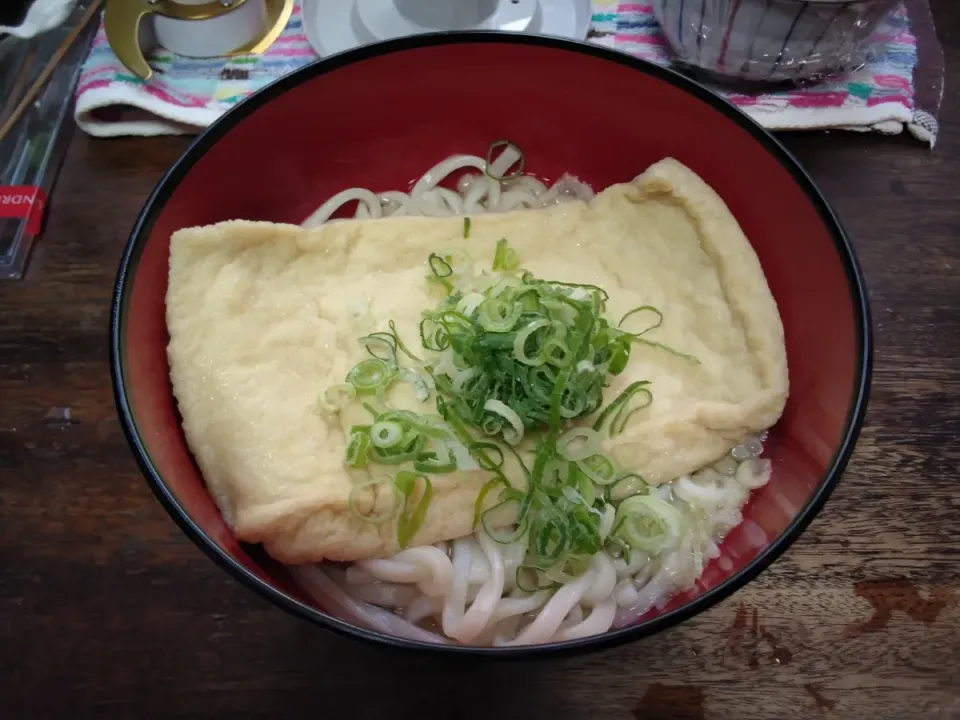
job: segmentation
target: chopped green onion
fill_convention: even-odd
[[[452,265],[445,259],[435,253],[431,253],[428,259],[429,266],[434,275],[439,278],[445,278],[450,277],[453,273]]]
[[[522,310],[517,304],[505,302],[497,298],[487,298],[477,308],[477,321],[484,330],[488,332],[504,333],[510,331],[515,325],[521,316]]]
[[[499,297],[505,294],[511,294],[515,295],[521,291],[527,289],[521,279],[513,275],[503,275],[492,285],[485,290],[486,294],[491,297]],[[536,310],[535,306],[528,309]]]
[[[495,480],[501,483],[507,488],[512,488],[511,484],[505,474],[500,469],[503,464],[503,454],[499,447],[494,446],[499,454],[499,462],[492,460],[487,452],[493,443],[480,443],[474,442],[469,432],[454,410],[443,401],[442,397],[438,397],[437,402],[438,408],[446,421],[450,424],[459,440],[470,448],[470,453],[481,467],[496,474]]]
[[[413,466],[416,471],[422,473],[444,474],[453,472],[458,469],[457,462],[449,458],[453,457],[449,455],[444,459],[438,457],[435,453],[429,452],[425,452],[420,454],[413,462]]]
[[[584,503],[587,507],[592,507],[596,501],[597,493],[597,486],[585,473],[579,472],[578,485],[580,494],[583,499]],[[576,470],[580,470],[579,465]]]
[[[510,272],[517,269],[519,265],[519,259],[515,250],[512,249],[505,238],[501,238],[497,243],[492,268],[495,271],[505,271]]]
[[[453,274],[453,268],[448,260],[435,253],[431,253],[428,259],[428,262],[432,275],[427,277],[431,280],[437,282],[446,289],[448,295],[454,291],[453,283],[449,279]]]
[[[406,548],[413,537],[423,524],[432,496],[432,484],[427,476],[406,471],[402,471],[394,478],[394,483],[401,495],[401,508],[397,523],[397,537],[400,548]],[[422,478],[424,487],[419,501],[411,510],[409,506],[417,483]]]
[[[359,341],[371,356],[386,363],[389,367],[394,368],[398,367],[397,358],[397,342],[396,338],[392,333],[378,332],[359,338]]]
[[[346,462],[351,468],[358,469],[364,467],[367,461],[367,454],[370,446],[370,442],[369,426],[352,426],[350,433],[350,441],[346,450]]]
[[[389,449],[396,448],[404,439],[404,433],[403,428],[397,421],[377,421],[370,429],[370,438],[373,446],[380,449]]]
[[[435,320],[426,317],[421,320],[419,327],[420,331],[421,342],[424,348],[430,351],[441,351],[449,347],[449,335],[445,327],[437,323]]]
[[[483,408],[488,399],[498,400],[517,413],[525,430],[541,429],[591,414],[600,408],[611,362],[625,365],[629,350],[629,336],[612,328],[602,317],[607,293],[592,285],[540,281],[525,271],[521,277],[506,275],[498,279],[482,278],[471,285],[466,278],[462,291],[454,292],[435,309],[424,311],[420,329],[424,347],[439,354],[425,364],[434,381],[438,397],[443,397],[471,427],[495,435],[513,427]],[[507,246],[500,244],[501,257]]]
[[[539,478],[539,484],[544,488],[551,491],[557,488],[565,487],[568,483],[570,475],[570,463],[558,457],[555,457],[548,460],[545,464],[541,475]]]
[[[484,511],[481,504],[475,506],[475,514],[479,519],[479,524],[492,540],[501,544],[509,544],[515,542],[521,538],[527,530],[526,522],[521,519],[523,504],[523,499],[510,492],[506,498],[497,504]],[[500,530],[493,525],[490,516],[495,515],[502,519],[509,518],[512,514],[516,515],[519,521],[513,529]]]
[[[544,590],[549,590],[557,587],[558,583],[552,580],[536,567],[525,565],[518,568],[517,579],[517,588],[526,593],[532,594]]]
[[[652,493],[651,495],[636,495],[623,500],[617,508],[614,533],[622,539],[633,549],[653,554],[675,547],[683,532],[683,518],[679,511],[673,506]]]
[[[513,345],[514,355],[515,359],[521,363],[532,366],[542,365],[546,363],[546,359],[539,353],[536,357],[532,357],[528,354],[527,347],[527,342],[542,328],[548,327],[552,324],[546,319],[539,319],[530,323],[517,333],[514,339]]]
[[[650,487],[641,475],[634,473],[626,473],[618,478],[615,482],[609,485],[604,488],[604,497],[607,502],[618,503],[625,499],[634,495],[647,493]]]
[[[614,339],[608,346],[610,354],[610,358],[608,362],[608,372],[615,376],[620,374],[626,366],[629,360],[631,344],[631,336],[625,335],[620,338]]]
[[[579,469],[594,483],[600,486],[604,486],[612,484],[617,478],[617,472],[614,463],[605,455],[598,453],[589,456],[581,460],[576,463]]]
[[[351,384],[357,394],[367,394],[385,390],[396,375],[396,371],[389,366],[383,359],[371,358],[358,362],[346,377],[347,382]]]
[[[566,367],[572,354],[570,349],[565,342],[556,338],[552,338],[543,345],[542,355],[548,363],[560,367]],[[585,372],[584,368],[578,362],[577,372]]]
[[[476,310],[486,298],[485,295],[478,292],[471,292],[461,298],[456,305],[456,311],[470,318]]]
[[[558,439],[556,445],[558,454],[565,459],[574,462],[581,461],[597,454],[600,450],[601,440],[599,433],[592,429],[581,427],[577,427],[568,431]]]
[[[622,330],[625,321],[632,316],[644,312],[652,313],[656,315],[656,321],[641,331],[629,334],[634,337],[639,337],[661,326],[665,317],[656,307],[647,305],[635,308],[624,315],[617,326]]]
[[[479,492],[474,504],[474,514],[472,527],[477,528],[481,522],[483,511],[484,502],[488,494],[494,489],[501,486],[502,482],[500,478],[493,478],[484,484]]]
[[[511,445],[516,445],[523,439],[524,431],[523,423],[519,415],[511,408],[499,400],[490,398],[484,405],[484,409],[497,415],[507,420],[511,427],[510,429],[504,429],[503,434],[504,440]]]
[[[613,401],[604,409],[594,422],[593,429],[597,431],[601,430],[608,418],[611,420],[608,431],[611,437],[622,433],[628,420],[636,412],[650,406],[654,400],[652,394],[648,387],[650,383],[646,381],[638,381],[631,384]],[[642,394],[642,404],[629,408],[630,401],[636,394]]]
[[[524,275],[524,281],[538,284],[542,284],[552,286],[558,288],[566,288],[568,297],[575,289],[585,293],[588,298],[591,293],[596,293],[600,295],[605,303],[609,298],[609,294],[602,288],[596,285],[579,283],[569,283],[557,281],[541,281],[533,279],[533,275],[528,273]]]
[[[598,532],[602,540],[605,540],[610,534],[613,528],[615,521],[616,510],[614,506],[610,504],[606,504],[603,510],[603,514],[598,527]]]
[[[419,373],[408,368],[403,368],[399,373],[399,377],[411,385],[414,389],[416,397],[420,402],[425,402],[429,399],[431,388],[431,382],[428,375],[426,379]]]
[[[517,146],[510,142],[505,140],[499,140],[490,144],[487,151],[485,159],[484,173],[493,179],[499,181],[508,180],[522,175],[524,170],[525,162],[524,154]],[[514,161],[499,174],[493,172],[492,166],[494,163],[493,158],[493,154],[502,147],[506,152],[512,147],[519,157]],[[512,172],[508,172],[510,168],[519,163],[517,169]]]
[[[379,448],[371,442],[371,446],[368,452],[368,459],[379,464],[388,465],[400,465],[409,462],[413,462],[421,453],[425,444],[422,438],[418,437],[410,444],[399,449],[387,449]]]
[[[465,239],[469,238],[471,227],[471,217],[464,217],[463,222],[463,238]]]
[[[410,351],[403,342],[396,328],[395,322],[391,319],[388,324],[391,332],[396,343],[396,347],[405,354],[412,360],[416,362],[420,362],[420,358],[410,352]]]
[[[698,358],[694,356],[676,350],[664,344],[652,341],[639,337],[634,337],[633,342],[643,344],[655,348],[663,350],[677,357],[685,359],[698,365],[701,364]]]

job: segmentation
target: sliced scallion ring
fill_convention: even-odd
[[[485,158],[484,173],[489,177],[498,181],[508,180],[522,175],[524,170],[525,162],[524,154],[519,147],[507,140],[498,140],[489,145]],[[493,157],[494,153],[502,149],[503,153],[496,161]],[[504,164],[504,156],[509,164],[502,168],[497,166]],[[515,169],[510,171],[515,165]]]
[[[370,429],[369,433],[371,442],[374,447],[381,449],[389,449],[398,447],[404,439],[404,430],[402,425],[395,421],[376,421]]]
[[[346,377],[346,381],[352,385],[357,394],[367,394],[385,390],[396,375],[396,371],[383,360],[376,358],[369,358],[358,363],[352,368]]]
[[[513,346],[515,359],[521,363],[531,366],[536,366],[546,364],[546,358],[539,353],[535,356],[531,357],[527,351],[527,342],[539,329],[551,326],[550,320],[540,319],[531,322],[524,327],[515,335]]]
[[[524,428],[522,420],[518,414],[511,408],[499,400],[493,399],[488,399],[484,405],[485,410],[496,414],[506,420],[509,424],[511,428],[503,430],[503,436],[505,441],[511,445],[517,445],[523,439],[524,433]]]
[[[640,475],[635,473],[627,473],[620,476],[611,484],[604,487],[604,497],[607,502],[618,503],[625,499],[634,495],[645,494],[649,491],[649,486],[645,479]]]
[[[496,298],[489,298],[480,303],[476,309],[477,313],[477,321],[484,330],[488,332],[504,333],[512,330],[522,315],[522,310],[517,304]]]
[[[675,547],[683,532],[683,517],[677,509],[654,494],[633,496],[622,501],[617,508],[614,532],[633,549],[653,554]]]
[[[568,431],[557,439],[557,453],[566,460],[576,462],[597,454],[601,448],[601,437],[596,431],[589,428],[577,427]]]
[[[391,368],[395,368],[398,366],[397,359],[397,339],[392,333],[378,332],[360,338],[359,342],[367,351],[371,356],[386,363]]]
[[[598,486],[606,486],[615,482],[617,478],[617,470],[615,464],[607,456],[600,453],[597,453],[584,458],[576,463],[579,469]]]

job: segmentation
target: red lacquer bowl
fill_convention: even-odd
[[[868,300],[853,252],[834,214],[803,170],[776,140],[727,103],[683,76],[625,55],[585,44],[515,35],[458,32],[403,39],[344,53],[299,70],[241,103],[202,135],[161,181],[141,213],[124,254],[117,281],[111,328],[112,371],[121,422],[153,491],[184,531],[226,571],[277,605],[323,627],[383,644],[448,652],[514,656],[594,649],[649,635],[703,611],[750,581],[796,539],[823,505],[848,462],[864,415],[869,388],[871,349]],[[766,446],[775,468],[771,482],[753,495],[740,526],[728,536],[696,588],[629,627],[596,637],[562,644],[504,649],[428,645],[384,636],[328,615],[293,584],[282,567],[257,548],[239,543],[218,513],[184,440],[169,381],[164,310],[169,240],[176,229],[236,218],[301,223],[321,202],[343,188],[358,186],[381,190],[401,188],[449,153],[478,153],[499,138],[508,138],[525,149],[528,169],[550,180],[569,170],[597,189],[632,179],[652,163],[670,155],[693,169],[722,196],[754,245],[780,309],[786,332],[791,391],[785,413]]]

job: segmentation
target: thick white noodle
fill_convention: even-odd
[[[492,623],[498,623],[506,619],[521,616],[534,611],[545,605],[550,598],[551,594],[549,590],[541,590],[531,594],[524,594],[518,597],[502,598],[492,617]]]
[[[380,581],[399,583],[417,583],[423,593],[430,596],[445,595],[448,591],[452,582],[453,568],[449,558],[442,550],[432,546],[423,546],[402,551],[389,559],[377,559],[356,562],[355,566]]]
[[[364,217],[381,218],[381,204],[379,198],[368,190],[360,188],[353,188],[341,192],[335,195],[322,205],[302,223],[303,227],[314,227],[324,224],[342,206],[352,201],[358,201],[360,207],[364,208]]]
[[[442,613],[442,628],[446,635],[463,643],[470,643],[480,634],[490,621],[498,604],[502,598],[504,583],[504,567],[497,544],[484,533],[477,533],[475,539],[459,540],[455,542],[454,557],[454,591],[451,595],[454,601],[445,603]],[[473,554],[477,544],[485,555],[490,567],[489,575],[469,609],[464,612],[465,598],[460,602],[466,587],[466,575],[469,571]]]
[[[592,584],[584,593],[580,602],[587,607],[592,607],[600,604],[611,596],[617,583],[617,573],[613,561],[607,553],[599,553],[596,557],[597,574]]]
[[[383,633],[413,640],[450,644],[448,639],[420,628],[395,614],[356,600],[344,591],[325,571],[317,567],[297,566],[289,569],[291,575],[296,581],[320,606],[331,610],[338,609],[342,615],[352,619],[361,625]]]
[[[613,597],[619,607],[630,607],[639,604],[639,596],[632,577],[626,577],[619,581],[616,586]]]
[[[638,551],[634,551],[629,554],[628,560],[621,557],[614,560],[614,565],[617,571],[617,575],[621,578],[633,576],[643,568],[648,565],[650,561],[649,556],[644,553]]]
[[[412,604],[420,595],[416,587],[409,585],[386,583],[373,583],[371,584],[357,585],[349,588],[351,595],[356,599],[369,604],[384,607],[402,609]]]
[[[582,638],[604,633],[611,628],[617,609],[617,603],[612,599],[607,599],[602,603],[592,608],[589,615],[583,620],[577,624],[559,631],[551,640],[558,642]]]
[[[585,617],[582,606],[579,604],[575,604],[564,618],[553,637],[569,628],[573,627],[581,623]]]
[[[568,583],[559,588],[532,622],[514,639],[503,644],[508,646],[549,643],[568,614],[581,600],[603,571],[606,563],[612,564],[605,552],[601,552],[594,556],[587,571],[579,578]]]
[[[429,617],[434,616],[440,613],[444,605],[444,596],[431,596],[421,595],[409,605],[404,614],[405,619],[414,624],[419,624]]]
[[[613,623],[615,627],[628,625],[663,601],[671,594],[676,576],[680,574],[681,566],[687,559],[675,552],[663,559],[660,571],[642,588],[638,590],[637,598],[634,604],[617,610]]]
[[[594,195],[592,189],[571,175],[565,174],[549,187],[533,176],[523,175],[500,181],[490,176],[501,177],[511,169],[521,156],[512,144],[491,162],[490,175],[485,173],[486,159],[473,155],[454,155],[438,163],[417,180],[408,193],[394,190],[376,193],[362,188],[351,188],[336,194],[324,203],[301,224],[305,227],[315,227],[328,222],[345,205],[357,203],[354,219],[377,219],[383,217],[418,216],[445,217],[507,211],[525,208],[537,208],[572,200],[590,200]],[[447,178],[465,170],[469,171],[460,175],[454,191],[441,185]]]

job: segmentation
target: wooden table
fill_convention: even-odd
[[[324,633],[268,605],[221,572],[182,535],[147,489],[118,426],[109,380],[106,330],[115,268],[137,211],[160,175],[187,146],[187,139],[94,140],[76,135],[51,202],[47,228],[24,281],[0,287],[0,718],[105,717],[343,717],[403,717],[403,712],[453,718],[640,718],[646,720],[786,718],[960,718],[960,247],[960,115],[954,82],[960,82],[960,7],[943,1],[936,9],[950,73],[940,142],[932,154],[915,141],[838,133],[786,138],[839,211],[857,247],[871,292],[877,338],[875,381],[868,420],[846,477],[818,519],[785,556],[733,598],[675,629],[615,651],[553,664],[441,664],[382,651]],[[71,407],[69,426],[43,421],[51,407]],[[349,702],[340,713],[331,703],[335,695]]]

